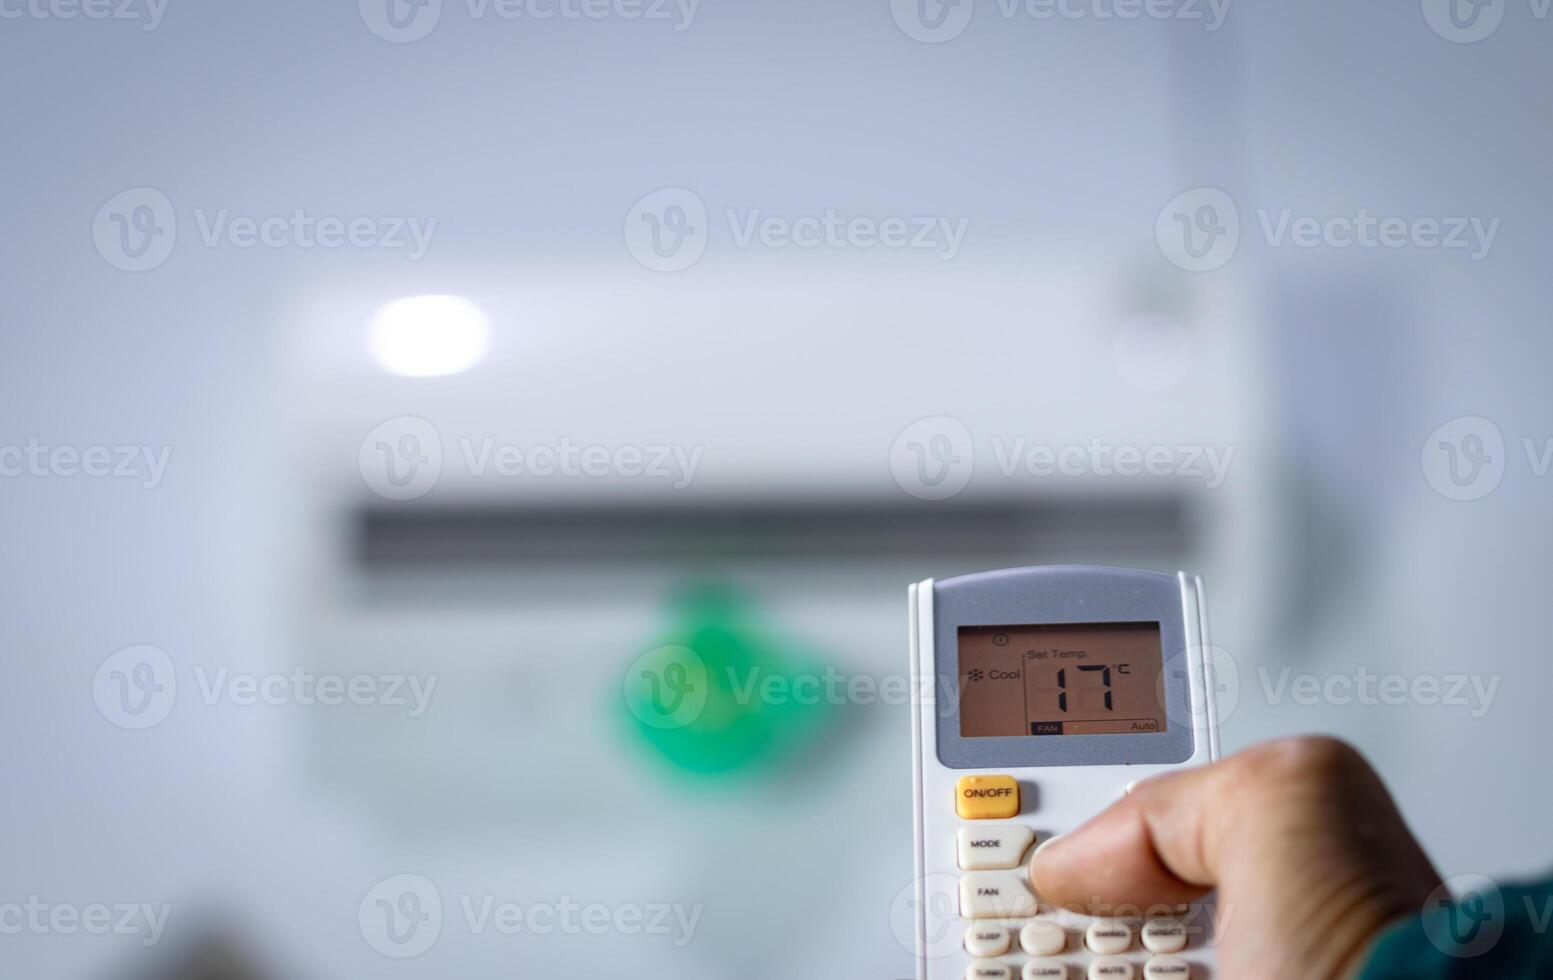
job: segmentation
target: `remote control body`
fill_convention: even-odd
[[[920,691],[913,715],[917,978],[925,980],[1209,980],[1217,976],[1212,948],[1214,908],[1210,899],[1182,910],[1116,908],[1100,919],[1056,909],[1035,895],[1028,878],[1029,856],[1042,841],[1078,828],[1147,776],[1213,761],[1219,756],[1203,588],[1196,576],[1072,565],[1008,569],[914,584],[909,594],[912,670]]]

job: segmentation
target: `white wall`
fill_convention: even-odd
[[[296,470],[298,405],[315,365],[299,362],[295,326],[317,297],[366,284],[410,292],[584,278],[600,293],[658,288],[620,244],[621,221],[637,197],[663,184],[694,187],[712,209],[970,215],[972,230],[960,258],[740,251],[719,240],[693,272],[712,290],[736,283],[908,278],[916,289],[1018,286],[1056,266],[1113,292],[1116,322],[1154,300],[1220,288],[1248,298],[1246,314],[1200,351],[1198,372],[1245,372],[1214,389],[1234,393],[1244,527],[1213,537],[1220,641],[1243,662],[1241,702],[1225,736],[1231,745],[1281,731],[1335,729],[1376,758],[1445,872],[1513,873],[1546,864],[1549,794],[1534,765],[1549,684],[1545,481],[1533,475],[1519,440],[1553,436],[1545,391],[1549,135],[1540,100],[1549,25],[1510,1],[1504,29],[1473,46],[1432,35],[1415,5],[1236,4],[1222,29],[1109,21],[1000,22],[985,1],[964,37],[921,45],[897,32],[884,3],[702,6],[690,31],[649,23],[476,23],[456,4],[426,41],[392,46],[366,32],[351,4],[171,5],[160,27],[24,18],[0,24],[5,233],[0,238],[0,444],[171,446],[171,463],[159,487],[73,477],[0,480],[4,640],[0,705],[8,804],[0,809],[0,901],[172,902],[177,934],[209,916],[234,922],[289,976],[554,975],[565,963],[637,963],[643,975],[718,976],[752,947],[751,977],[812,976],[838,961],[876,976],[904,974],[905,951],[887,945],[887,910],[861,907],[890,875],[882,845],[856,893],[827,882],[829,927],[784,909],[785,933],[765,936],[751,879],[663,856],[627,832],[608,835],[621,861],[544,859],[545,835],[386,829],[307,772],[309,720],[292,710],[253,712],[189,699],[155,730],[128,734],[104,722],[89,697],[93,671],[111,651],[139,642],[162,646],[179,664],[282,671],[310,655],[296,597],[317,474]],[[663,425],[703,439],[707,414],[748,416],[717,431],[732,457],[814,473],[815,458],[845,471],[875,430],[887,437],[920,414],[956,413],[973,427],[1048,432],[1045,407],[941,367],[1025,363],[1068,376],[1106,369],[1107,319],[1051,324],[1049,306],[897,333],[867,316],[792,325],[802,358],[778,325],[730,321],[721,335],[597,336],[538,330],[530,350],[578,372],[637,373]],[[625,880],[723,905],[687,953],[635,946],[443,941],[434,958],[397,964],[374,956],[355,930],[356,902],[376,878],[412,867],[437,867],[459,887],[609,895]],[[1254,229],[1257,208],[1503,217],[1492,255],[1270,248]],[[435,215],[439,234],[428,257],[201,246],[194,209],[254,214]],[[1470,672],[1503,678],[1490,711],[1266,705],[1256,667],[1333,674],[1362,664],[1376,672]],[[1194,279],[1161,263],[1152,232],[1159,207],[1184,186],[1222,185],[1240,204],[1245,238],[1229,268]],[[166,266],[138,276],[113,270],[92,248],[92,215],[120,189],[157,186],[179,208],[180,243]],[[1503,484],[1483,501],[1450,502],[1431,492],[1418,459],[1430,430],[1462,414],[1494,419],[1512,449]],[[41,977],[115,976],[146,954],[121,937],[0,936],[6,972]],[[605,411],[583,386],[512,397],[511,411],[550,431],[619,436],[631,410]],[[1137,438],[1168,415],[1175,396],[1129,394],[1105,377],[1106,399],[1079,409],[1109,439]],[[783,842],[799,855],[844,817],[826,785]],[[858,741],[857,765],[888,792],[887,719]],[[836,621],[899,628],[873,594]],[[407,411],[458,408],[431,388],[391,392]],[[641,823],[672,822],[678,803],[642,804]],[[699,384],[657,386],[654,370]],[[1261,578],[1287,600],[1265,606]]]

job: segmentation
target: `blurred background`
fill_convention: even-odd
[[[2,1],[0,296],[0,738],[0,973],[25,978],[908,977],[913,963],[901,912],[912,875],[905,588],[913,580],[1026,563],[1091,562],[1203,574],[1226,674],[1225,749],[1285,732],[1335,731],[1372,756],[1445,873],[1515,877],[1550,865],[1553,795],[1537,766],[1553,684],[1547,367],[1551,353],[1546,8],[1535,3],[916,0],[773,4],[644,0]],[[709,698],[684,725],[657,725],[642,700],[684,694],[638,683],[682,647],[708,665]]]

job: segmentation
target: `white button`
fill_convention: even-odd
[[[1164,955],[1157,955],[1150,958],[1144,967],[1144,974],[1145,980],[1188,980],[1191,972],[1190,965],[1184,960],[1176,956]]]
[[[1062,952],[1066,946],[1066,935],[1062,928],[1054,922],[1042,920],[1030,923],[1024,926],[1020,934],[1021,948],[1028,954],[1034,956],[1052,956]]]
[[[1065,980],[1067,973],[1065,965],[1058,961],[1050,960],[1035,959],[1027,962],[1022,973],[1023,980]]]
[[[1029,827],[1013,824],[987,826],[968,826],[960,828],[957,833],[958,865],[964,870],[1012,869],[1018,867],[1024,854],[1034,839],[1034,831]]]
[[[1168,919],[1155,919],[1147,922],[1142,929],[1141,936],[1144,947],[1151,952],[1160,953],[1175,953],[1184,949],[1187,943],[1187,933],[1185,925],[1179,921]]]
[[[989,924],[973,926],[965,933],[964,945],[967,952],[976,957],[996,957],[1008,952],[1012,944],[1012,936],[1009,929],[1000,925]]]
[[[1013,968],[1005,964],[994,962],[972,964],[966,971],[966,980],[1013,980]]]
[[[1117,957],[1105,956],[1091,961],[1087,971],[1087,980],[1134,980],[1136,974],[1135,967],[1128,961]]]
[[[1097,954],[1116,954],[1124,952],[1131,946],[1132,931],[1126,924],[1113,921],[1097,920],[1088,927],[1086,934],[1086,941],[1089,948]]]
[[[1023,875],[1017,872],[977,872],[962,876],[960,883],[960,913],[962,918],[977,919],[1027,918],[1035,915],[1038,909],[1037,901],[1026,884]]]

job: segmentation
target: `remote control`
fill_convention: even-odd
[[[917,978],[921,980],[1204,980],[1215,977],[1212,899],[1181,909],[1106,909],[1104,918],[1054,908],[1035,894],[1028,873],[1031,852],[1045,840],[1080,827],[1148,775],[1211,762],[1219,756],[1203,588],[1196,576],[1093,566],[1063,565],[1008,569],[917,583],[909,589],[912,672],[921,692],[913,712]]]

